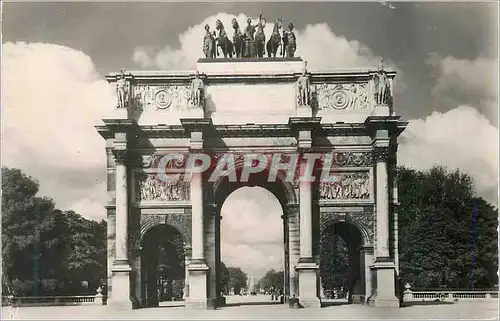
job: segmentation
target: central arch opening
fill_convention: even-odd
[[[358,227],[353,224],[345,222],[334,222],[323,229],[320,235],[320,294],[324,303],[353,303],[353,301],[358,301],[365,291],[363,280],[365,270],[360,250],[363,242],[362,235]]]
[[[285,284],[285,257],[283,209],[281,204],[277,197],[267,189],[259,186],[242,186],[233,190],[224,201],[220,212],[222,219],[220,229],[221,260],[219,284],[222,294],[226,299],[226,306],[269,304],[281,304],[280,297],[284,294]]]
[[[141,243],[142,253],[141,257],[142,297],[144,302],[142,304],[146,307],[152,307],[178,305],[183,305],[182,301],[185,295],[185,256],[184,241],[180,232],[175,228],[169,225],[163,224],[159,224],[149,229],[144,235]]]

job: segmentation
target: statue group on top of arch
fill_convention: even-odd
[[[287,30],[280,31],[283,27],[282,19],[277,19],[274,25],[272,34],[267,42],[264,30],[266,24],[266,20],[260,12],[258,23],[252,26],[252,18],[247,18],[247,24],[242,31],[237,20],[233,17],[231,24],[234,32],[232,42],[229,38],[225,30],[223,23],[219,20],[216,21],[215,31],[210,31],[210,25],[205,25],[205,35],[203,41],[203,50],[206,59],[214,59],[219,56],[219,47],[225,59],[229,57],[245,58],[264,57],[266,50],[268,57],[276,57],[278,54],[278,49],[280,49],[279,55],[283,57],[294,57],[296,49],[296,37],[294,31],[294,25],[290,22]]]

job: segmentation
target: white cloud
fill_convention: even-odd
[[[95,180],[103,179],[105,159],[104,141],[97,133],[93,126],[100,123],[103,113],[114,104],[114,95],[109,85],[97,73],[90,57],[79,51],[66,47],[56,45],[39,43],[9,43],[3,44],[2,63],[2,159],[3,165],[22,168],[26,173],[40,179],[41,193],[54,198],[59,206],[82,202],[85,197],[96,194],[92,184],[87,186],[79,185],[80,180],[89,181],[87,175],[95,175],[96,168],[101,169]],[[90,217],[95,217],[88,207],[80,207],[81,214]],[[68,189],[81,191],[81,195],[73,195],[68,199],[59,195],[68,195]]]
[[[473,60],[459,59],[451,56],[443,57],[436,54],[431,54],[427,63],[434,67],[435,76],[432,93],[436,106],[441,107],[450,108],[461,105],[468,105],[473,106],[478,109],[489,119],[492,124],[498,127],[498,62],[493,59],[488,59],[479,57]]]
[[[489,97],[496,97],[498,92],[498,77],[497,79],[498,63],[496,60],[483,58],[479,58],[472,60],[459,59],[451,56],[443,57],[433,54],[429,58],[428,63],[432,65],[438,69],[439,74],[434,87],[435,91],[438,92],[452,88],[456,90],[464,90]]]
[[[453,169],[457,168],[470,174],[475,180],[475,187],[478,194],[493,203],[497,204],[498,168],[498,159],[499,131],[481,114],[474,108],[467,106],[461,106],[445,113],[434,112],[431,116],[424,119],[411,120],[407,128],[400,137],[399,164],[408,166],[415,169],[422,170],[430,168],[434,165],[442,165]]]
[[[369,48],[357,41],[350,41],[334,33],[326,23],[312,25],[307,25],[305,30],[295,30],[298,45],[296,55],[308,61],[308,66],[312,69],[320,68],[327,69],[361,67],[376,67],[380,57],[375,57]],[[143,68],[180,69],[195,69],[196,61],[203,56],[202,45],[204,33],[204,27],[207,23],[214,31],[216,19],[220,19],[223,23],[230,39],[232,39],[233,31],[230,22],[235,17],[243,30],[247,16],[243,14],[235,15],[220,13],[209,17],[199,24],[192,26],[179,36],[180,48],[174,48],[168,45],[159,50],[150,47],[138,46],[133,55],[133,60]],[[272,32],[274,21],[267,20],[265,31],[267,42]],[[386,64],[389,68],[394,66],[389,60]],[[257,17],[252,17],[255,25]]]

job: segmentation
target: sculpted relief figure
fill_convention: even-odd
[[[346,175],[340,175],[336,177],[336,179],[329,182],[323,182],[320,186],[320,199],[368,199],[370,195],[369,186],[369,174],[348,174]]]
[[[196,71],[195,77],[192,82],[191,85],[191,96],[193,104],[196,107],[203,107],[205,98],[204,91],[205,93],[205,87],[202,79],[201,79],[198,71]]]
[[[297,85],[298,101],[299,106],[308,106],[310,103],[311,86],[310,85],[309,77],[308,77],[306,68],[305,66],[302,73],[299,77],[296,84]]]
[[[211,59],[215,58],[215,39],[214,35],[210,32],[210,27],[207,23],[207,25],[205,25],[205,31],[206,31],[203,42],[203,51],[205,55],[205,58]]]
[[[148,201],[152,200],[161,201],[184,201],[189,200],[190,191],[189,184],[190,183],[180,179],[177,181],[170,181],[164,182],[160,180],[156,177],[152,175],[148,175],[147,179],[140,182],[140,199],[143,201]]]
[[[124,108],[128,107],[129,97],[129,92],[130,90],[128,81],[125,78],[125,70],[122,69],[119,78],[118,77],[116,88],[118,102],[117,100],[117,108]]]
[[[383,66],[383,60],[382,58],[379,64],[378,70],[373,79],[375,86],[375,100],[377,105],[381,105],[388,104],[390,97],[390,85],[389,80]]]

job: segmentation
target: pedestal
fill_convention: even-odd
[[[207,265],[203,262],[192,262],[188,268],[189,272],[189,297],[186,298],[186,307],[191,308],[196,308],[205,309],[208,307],[207,302],[207,292],[208,282],[207,277],[209,269]]]
[[[389,106],[386,104],[379,104],[375,105],[373,110],[371,114],[373,116],[390,116],[391,113],[390,110]]]
[[[393,262],[376,262],[369,268],[374,272],[375,276],[375,280],[371,280],[376,284],[375,290],[371,297],[369,298],[368,303],[369,305],[374,307],[389,308],[400,308],[400,302],[395,293],[395,266]]]
[[[108,298],[107,302],[107,306],[115,309],[124,310],[129,310],[134,308],[133,300],[130,296],[131,290],[131,267],[128,265],[116,265],[112,267],[112,289],[110,298]]]
[[[311,106],[301,106],[297,107],[297,114],[296,112],[297,117],[312,117],[312,110]]]
[[[299,301],[301,306],[307,308],[321,308],[321,301],[318,297],[317,284],[317,272],[319,268],[315,262],[299,262],[296,267],[298,273]]]

